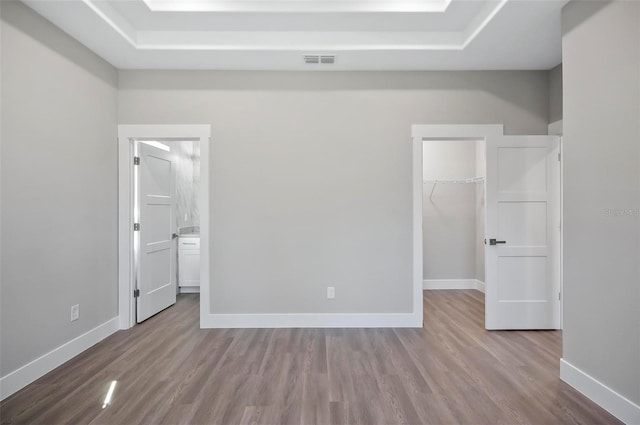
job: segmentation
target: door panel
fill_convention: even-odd
[[[172,237],[174,225],[173,209],[173,193],[174,171],[171,153],[152,145],[138,142],[138,155],[141,161],[136,167],[138,179],[137,197],[139,208],[139,217],[140,229],[137,233],[139,240],[137,282],[139,293],[137,300],[137,323],[141,322],[176,302],[175,267],[175,244]]]
[[[511,245],[516,246],[546,246],[547,242],[547,226],[548,222],[547,213],[547,202],[507,202],[498,203],[498,234],[500,239],[508,240]]]
[[[497,148],[497,160],[501,167],[498,170],[498,190],[501,192],[514,192],[518,193],[527,192],[546,192],[547,183],[546,178],[546,158],[548,151],[546,147],[507,147],[503,146]]]
[[[486,289],[486,329],[556,329],[560,327],[559,283],[560,279],[559,261],[560,223],[559,205],[560,197],[559,163],[558,158],[559,138],[555,136],[501,136],[487,139],[486,218],[486,235],[489,242],[485,245]],[[490,239],[494,239],[498,242],[492,246]]]

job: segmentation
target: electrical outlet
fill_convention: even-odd
[[[75,321],[79,319],[79,304],[78,304],[71,306],[71,321]]]
[[[327,287],[327,299],[335,299],[335,287]]]

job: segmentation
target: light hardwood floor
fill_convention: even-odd
[[[180,295],[177,304],[131,330],[117,333],[0,403],[1,424],[410,424],[613,424],[619,421],[558,379],[562,334],[556,331],[490,332],[483,330],[484,305],[482,293],[472,291],[425,291],[425,329],[278,329],[198,330],[198,295]],[[102,402],[112,379],[118,381],[111,405],[103,409]]]

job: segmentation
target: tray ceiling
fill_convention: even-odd
[[[567,0],[22,0],[28,5],[118,68],[127,69],[254,69],[277,70],[382,70],[465,69],[548,69],[559,63],[561,54],[560,10]],[[305,64],[303,55],[335,55],[335,64]]]

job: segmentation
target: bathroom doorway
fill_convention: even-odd
[[[198,298],[201,313],[208,293],[208,156],[209,126],[119,126],[119,219],[119,286],[120,328],[126,329],[151,317],[176,303],[177,297]]]

